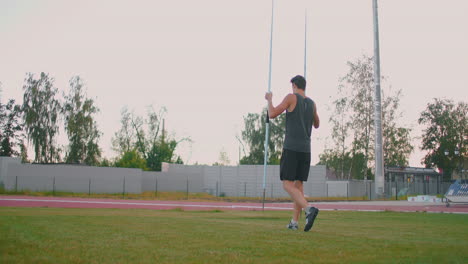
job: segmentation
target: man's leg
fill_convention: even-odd
[[[294,208],[294,215],[296,212],[296,206],[300,211],[303,207],[306,215],[306,222],[304,227],[304,231],[308,231],[311,229],[315,219],[319,211],[317,208],[313,207],[309,207],[307,202],[304,197],[303,192],[297,187],[293,181],[288,181],[284,180],[283,182],[283,186],[284,188],[289,194],[293,200],[295,205]]]
[[[302,211],[302,209],[298,203],[294,202],[294,209],[293,220],[297,222]],[[303,191],[303,182],[301,181],[295,181],[294,184],[297,189],[301,192],[302,196],[304,196]]]
[[[293,181],[283,180],[283,186],[284,190],[288,193],[293,200],[296,208],[296,204],[300,209],[308,207],[308,204],[304,197],[304,196],[300,189],[295,186],[295,182]]]

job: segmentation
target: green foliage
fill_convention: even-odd
[[[375,136],[374,129],[374,114],[373,93],[374,89],[373,68],[373,61],[372,57],[364,56],[361,58],[354,62],[348,62],[349,70],[348,74],[342,79],[346,88],[350,90],[351,97],[350,102],[350,107],[352,111],[352,125],[354,132],[352,144],[352,152],[363,154],[366,166],[370,166],[369,161],[373,160],[373,144]],[[364,179],[367,179],[367,169],[364,172]]]
[[[130,150],[132,151],[125,152],[120,159],[115,162],[115,166],[117,167],[128,168],[139,168],[144,170],[148,170],[147,166],[146,165],[146,160],[135,150]]]
[[[368,179],[373,177],[373,176],[370,170],[367,166],[366,161],[364,154],[360,153],[345,152],[343,156],[343,154],[332,149],[326,148],[323,153],[319,155],[319,161],[318,165],[326,165],[330,169],[335,172],[338,179],[364,179],[364,175],[369,175]]]
[[[334,170],[338,178],[345,178],[368,179],[373,177],[370,169],[374,161],[374,140],[375,136],[374,121],[374,107],[373,96],[374,92],[373,63],[372,57],[365,56],[353,62],[348,62],[349,72],[340,80],[338,97],[333,101],[334,111],[330,119],[332,126],[332,135],[333,147],[325,149],[324,153],[320,155],[320,164],[326,165]],[[382,124],[384,159],[385,165],[396,166],[403,166],[408,164],[409,155],[413,150],[410,135],[410,129],[397,126],[397,120],[401,115],[398,109],[401,91],[391,94],[390,89],[383,89],[382,104]]]
[[[115,135],[112,140],[114,150],[118,152],[122,155],[127,152],[136,150],[146,162],[146,167],[151,170],[160,171],[162,162],[175,163],[183,164],[183,162],[180,157],[175,155],[175,150],[178,144],[184,141],[190,141],[190,138],[183,138],[178,140],[167,134],[164,127],[164,116],[166,112],[166,108],[161,108],[157,114],[153,108],[149,108],[147,119],[137,116],[125,108],[122,110],[121,129]]]
[[[181,157],[179,156],[177,156],[177,158],[174,163],[177,164],[184,164],[184,163]]]
[[[121,112],[121,127],[119,131],[117,131],[112,139],[112,145],[114,150],[120,154],[122,154],[131,150],[134,148],[135,142],[134,131],[131,125],[130,120],[132,115],[127,108],[123,108]]]
[[[101,151],[98,145],[98,141],[101,134],[98,130],[96,122],[93,117],[99,110],[95,105],[93,100],[86,97],[85,91],[82,79],[77,75],[70,80],[70,89],[68,95],[64,96],[65,100],[63,108],[63,113],[65,120],[65,127],[69,140],[68,152],[65,159],[67,163],[84,163],[90,165],[98,165],[101,154]]]
[[[230,160],[226,152],[223,147],[219,154],[218,161],[213,164],[213,166],[226,166],[230,165]]]
[[[154,142],[151,146],[150,144],[151,149],[146,153],[147,166],[152,170],[161,171],[162,162],[181,164],[183,164],[182,160],[181,160],[180,156],[175,157],[174,153],[178,143],[176,140],[172,139],[168,141]]]
[[[98,166],[103,167],[111,167],[113,165],[111,161],[106,158],[102,158]]]
[[[265,114],[250,113],[244,117],[244,130],[241,132],[242,136],[242,140],[238,139],[244,148],[244,157],[241,157],[240,164],[264,164],[264,149],[266,125],[265,122]],[[286,117],[284,113],[274,119],[270,119],[270,128],[268,146],[268,164],[279,164],[281,155],[284,136],[285,123]],[[246,153],[246,145],[247,146],[248,156]],[[266,113],[265,109],[262,113]]]
[[[56,139],[59,129],[58,124],[61,107],[59,102],[55,97],[57,93],[57,89],[54,85],[54,79],[42,72],[37,80],[32,73],[28,73],[23,87],[24,91],[23,102],[22,108],[24,124],[29,141],[34,145],[35,159],[34,161],[40,163],[50,163],[60,161],[60,149],[56,144]]]
[[[415,149],[411,144],[411,139],[410,135],[411,129],[397,126],[396,121],[401,115],[398,111],[401,94],[401,90],[398,90],[394,96],[386,96],[386,90],[383,90],[382,103],[382,119],[384,162],[385,166],[407,166],[410,153]]]
[[[319,154],[319,163],[316,165],[326,165],[330,169],[335,172],[338,179],[344,179],[351,178],[350,170],[352,169],[352,160],[351,153],[347,152],[343,153],[329,148],[325,148],[323,153]]]
[[[457,164],[462,163],[464,158],[468,156],[467,150],[468,142],[468,104],[465,102],[460,102],[456,105],[452,100],[440,99],[434,99],[434,102],[428,104],[426,108],[421,114],[418,123],[426,126],[423,133],[421,150],[427,150],[428,152],[422,162],[428,167],[434,167],[443,168],[445,176],[451,175],[452,171],[457,168]],[[455,149],[459,150],[460,155],[454,155]],[[447,157],[444,152],[447,150],[450,153]]]
[[[0,103],[0,156],[19,156],[21,152],[18,152],[16,148],[19,146],[20,148],[24,145],[23,141],[22,126],[20,120],[21,113],[21,109],[20,105],[16,105],[14,99],[10,99],[6,105]]]

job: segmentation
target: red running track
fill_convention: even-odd
[[[244,210],[257,211],[262,210],[262,203],[242,203],[220,202],[200,202],[178,201],[141,200],[109,199],[98,199],[76,198],[52,197],[10,196],[0,196],[0,207],[45,207],[68,208],[107,208],[130,209],[143,209],[164,210],[180,208],[184,210]],[[455,213],[468,214],[468,205],[452,205],[448,208],[443,204],[421,204],[402,201],[393,201],[377,202],[370,201],[368,202],[323,202],[313,203],[313,205],[321,210],[329,211],[333,210],[356,211],[375,211],[418,212],[447,213]],[[292,203],[265,203],[265,210],[292,210]]]

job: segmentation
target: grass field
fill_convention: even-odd
[[[177,210],[161,211],[137,209],[73,209],[51,208],[16,208],[0,207],[0,263],[466,263],[468,259],[468,215],[415,213],[375,212],[353,212],[325,211],[321,212],[311,232],[285,230],[290,214],[286,212],[218,211],[187,211]]]
[[[6,191],[0,187],[0,195],[20,195],[46,197],[67,197],[90,198],[128,199],[149,200],[168,200],[172,201],[177,200],[206,201],[251,202],[262,202],[262,197],[223,197],[211,195],[207,193],[196,193],[176,192],[158,192],[148,191],[137,194],[129,193],[122,194],[122,193],[107,194],[89,193],[74,193],[70,192],[34,191],[25,190],[17,191]],[[307,197],[306,199],[311,202],[316,201],[341,201],[346,200],[359,201],[368,200],[368,197]],[[270,202],[291,202],[290,197],[276,198],[266,197],[265,201]],[[407,196],[401,196],[400,200],[406,200]],[[383,200],[395,200],[395,198],[393,197],[388,199],[380,199]]]

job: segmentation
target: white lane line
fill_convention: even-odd
[[[95,201],[87,201],[65,200],[50,200],[40,199],[0,198],[0,200],[9,201],[39,202],[48,202],[71,203],[100,204],[119,205],[138,205],[153,206],[176,207],[184,207],[207,208],[222,208],[233,209],[237,208],[242,209],[263,209],[261,206],[237,205],[211,205],[189,204],[181,204],[173,203],[175,204],[159,203],[147,203],[117,202]],[[347,211],[370,212],[375,212],[394,211],[387,209],[366,209],[326,208],[322,209],[318,208],[322,211]],[[276,210],[292,210],[292,208],[284,207],[271,207],[265,206],[264,209]],[[449,213],[464,214],[468,214],[468,212],[455,212],[433,211],[425,211],[431,213]],[[400,210],[395,212],[423,212],[418,210]]]
[[[71,203],[75,203],[98,204],[122,205],[137,205],[154,206],[179,207],[183,207],[216,208],[228,208],[232,209],[235,208],[258,209],[262,209],[262,207],[260,206],[232,205],[229,206],[225,205],[211,205],[189,204],[176,204],[178,203],[173,204],[151,203],[143,203],[121,202],[115,202],[93,201],[85,201],[63,200],[53,200],[31,199],[20,199],[0,198],[0,200],[11,201],[37,202],[48,202]],[[279,207],[269,207],[265,206],[265,209],[287,210],[291,210],[291,208]]]

